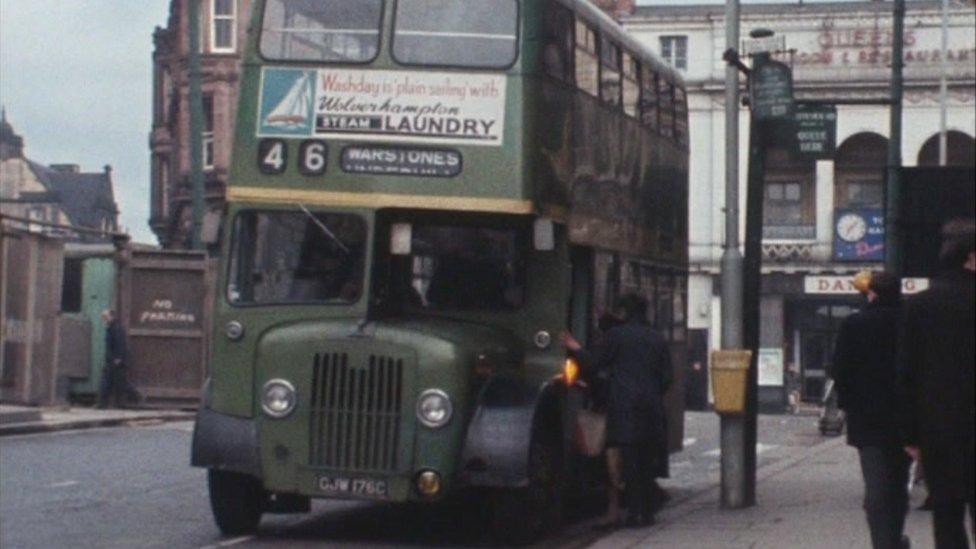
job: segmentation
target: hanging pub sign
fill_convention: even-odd
[[[797,147],[797,151],[801,156],[818,159],[827,159],[832,158],[836,148],[837,110],[835,105],[823,103],[819,104],[796,104],[794,115]]]
[[[755,62],[750,79],[750,101],[753,117],[757,120],[781,120],[788,119],[794,115],[793,83],[792,72],[789,66],[764,56],[755,57]]]
[[[884,211],[880,208],[855,208],[853,209],[838,209],[835,213],[834,258],[837,261],[846,261],[869,262],[884,260],[885,231]]]

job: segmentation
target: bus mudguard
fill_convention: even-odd
[[[528,465],[530,445],[540,414],[554,396],[549,386],[531,386],[518,379],[496,376],[483,387],[468,429],[462,452],[458,479],[462,486],[521,488],[528,485]]]
[[[247,474],[257,477],[261,476],[261,467],[256,424],[253,419],[233,416],[215,411],[210,408],[210,392],[211,386],[209,378],[204,386],[202,402],[197,412],[194,428],[191,450],[191,466],[210,468]]]

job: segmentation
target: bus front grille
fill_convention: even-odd
[[[348,353],[322,353],[315,356],[310,407],[310,465],[345,470],[369,472],[393,472],[397,470],[397,464],[402,403],[404,359],[372,355],[351,360]]]

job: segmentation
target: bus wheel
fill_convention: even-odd
[[[503,543],[511,545],[524,545],[534,542],[560,526],[562,514],[562,477],[558,449],[554,444],[533,443],[530,453],[529,472],[529,484],[526,488],[502,490],[496,492],[492,500],[492,522],[493,530]]]
[[[215,521],[222,534],[229,536],[252,534],[256,532],[268,496],[259,480],[251,476],[238,473],[209,469],[208,474],[208,483],[211,506]]]

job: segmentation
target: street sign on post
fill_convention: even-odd
[[[745,55],[754,55],[764,53],[780,52],[786,50],[786,46],[785,35],[781,35],[766,36],[758,38],[752,38],[742,41],[742,50]]]
[[[797,104],[794,116],[798,151],[799,155],[819,159],[827,159],[832,158],[836,147],[837,114],[836,106],[831,104]]]
[[[786,65],[771,59],[766,55],[756,56],[750,82],[750,97],[751,109],[755,120],[759,121],[768,120],[787,119],[793,116],[794,111],[793,86],[792,70]]]

